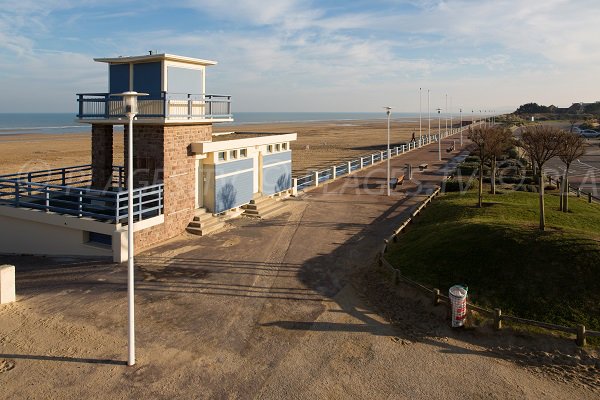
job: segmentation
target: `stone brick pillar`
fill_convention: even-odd
[[[92,187],[96,189],[109,189],[112,185],[112,172],[113,150],[113,126],[102,124],[92,124]]]
[[[163,182],[164,159],[165,147],[164,126],[158,125],[143,125],[134,123],[133,128],[133,174],[134,188],[152,185]],[[125,176],[127,178],[128,154],[128,136],[129,128],[126,124],[124,127],[124,154]]]
[[[140,251],[184,232],[188,224],[192,221],[195,212],[196,180],[195,170],[196,166],[195,155],[190,152],[190,145],[197,142],[208,141],[212,140],[212,125],[134,125],[134,185],[144,186],[146,181],[153,183],[164,182],[164,223],[138,232],[135,234],[136,249]],[[128,126],[125,126],[125,143],[127,143]],[[127,146],[125,146],[125,156],[127,156]]]

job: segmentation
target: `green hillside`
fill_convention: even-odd
[[[473,191],[466,194],[450,193],[438,197],[389,251],[388,259],[405,275],[430,286],[445,290],[454,284],[464,283],[469,286],[470,300],[482,306],[502,308],[503,313],[571,326],[582,322],[589,329],[600,330],[600,205],[587,203],[584,199],[571,199],[571,213],[560,213],[557,194],[546,195],[547,229],[544,233],[538,230],[538,194],[534,193],[508,191],[502,194],[485,196],[486,204],[482,209],[476,208],[477,194]]]

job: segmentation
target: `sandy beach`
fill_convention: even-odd
[[[274,123],[239,125],[214,125],[214,132],[294,132],[298,133],[298,140],[292,144],[293,156],[293,174],[296,176],[312,169],[324,168],[335,163],[373,152],[377,148],[381,148],[386,145],[387,135],[387,127],[385,119],[380,120]],[[0,136],[0,174],[5,174],[87,164],[91,162],[91,133],[67,134],[25,134]],[[392,144],[403,143],[411,139],[413,131],[419,137],[419,121],[392,120],[390,139]],[[114,165],[123,165],[123,132],[114,132]],[[422,133],[427,134],[427,123],[424,118]],[[437,132],[437,123],[432,122],[432,133]]]

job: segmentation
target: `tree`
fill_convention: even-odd
[[[583,137],[579,135],[571,133],[565,133],[562,138],[560,149],[558,155],[560,159],[566,165],[563,182],[561,189],[561,195],[563,199],[561,203],[563,212],[568,212],[568,201],[569,187],[568,176],[570,165],[585,153],[585,141]]]
[[[483,180],[483,170],[485,161],[490,157],[489,146],[493,132],[496,129],[489,127],[478,126],[480,127],[470,128],[469,131],[468,137],[472,142],[475,147],[474,153],[479,157],[479,167],[478,176],[479,180],[478,191],[478,207],[482,208]]]
[[[578,116],[576,115],[571,115],[569,118],[570,125],[570,129],[569,132],[572,133],[575,127],[575,126],[579,120]]]
[[[526,127],[522,133],[520,145],[533,161],[537,170],[539,187],[539,204],[540,214],[539,229],[545,231],[544,185],[543,172],[544,164],[549,160],[559,154],[561,149],[561,144],[563,140],[564,131],[558,129],[550,126],[538,125]]]
[[[491,172],[490,176],[491,182],[491,193],[496,195],[496,184],[497,158],[501,157],[511,146],[513,144],[512,133],[507,127],[498,126],[493,128],[488,136],[487,150],[491,163]]]

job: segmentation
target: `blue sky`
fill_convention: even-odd
[[[600,36],[600,3],[596,0],[447,0],[372,1],[222,0],[137,1],[119,0],[24,0],[4,0],[0,20],[0,112],[70,112],[76,110],[75,93],[107,91],[106,65],[93,62],[92,57],[146,54],[150,50],[214,60],[220,63],[207,71],[207,92],[232,95],[236,111],[380,111],[383,105],[390,105],[400,112],[419,111],[419,88],[423,88],[423,109],[427,107],[426,90],[431,89],[431,108],[444,107],[446,93],[452,101],[452,108],[509,110],[530,101],[567,107],[571,102],[600,100],[600,80],[597,73],[600,62],[597,41]]]

